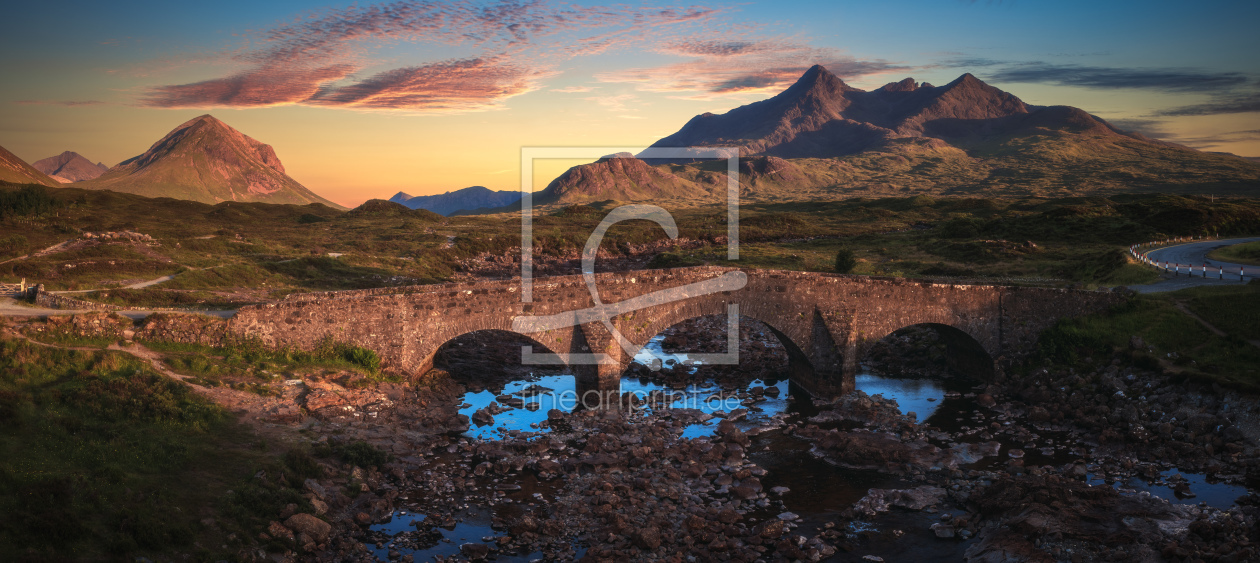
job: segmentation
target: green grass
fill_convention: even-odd
[[[1260,266],[1260,241],[1256,241],[1223,247],[1210,252],[1208,256],[1215,260]]]
[[[1204,287],[1167,294],[1141,295],[1110,312],[1061,321],[1040,337],[1041,354],[1053,361],[1071,364],[1086,356],[1103,357],[1115,350],[1129,350],[1131,336],[1140,336],[1154,351],[1131,351],[1131,358],[1142,367],[1157,367],[1161,364],[1184,377],[1220,384],[1252,392],[1260,392],[1260,349],[1245,340],[1248,335],[1255,336],[1255,314],[1260,307],[1260,288],[1246,287]],[[1215,326],[1227,332],[1226,336],[1217,335],[1174,305],[1178,301],[1188,301],[1191,309]]]
[[[146,362],[117,351],[84,352],[47,348],[20,340],[0,339],[0,496],[0,561],[130,560],[142,555],[154,560],[237,561],[236,554],[259,544],[258,536],[287,504],[296,504],[300,512],[314,512],[300,489],[304,478],[322,476],[321,467],[305,448],[272,449],[222,408],[193,392],[188,386],[155,373]],[[317,447],[315,455],[362,466],[381,465],[388,456],[364,443],[335,444]],[[274,553],[294,548],[271,539],[261,545]],[[186,352],[203,351],[204,347],[171,344],[165,347]]]
[[[1175,292],[1171,297],[1184,301],[1191,310],[1206,321],[1227,334],[1248,340],[1260,341],[1260,285],[1250,284],[1236,286],[1195,288]]]
[[[271,348],[255,340],[236,340],[217,347],[195,344],[158,341],[146,341],[145,346],[165,354],[167,363],[174,371],[195,377],[195,383],[212,386],[236,383],[256,384],[273,380],[283,373],[328,369],[357,371],[367,375],[371,381],[380,381],[384,377],[380,372],[380,358],[373,350],[325,339],[312,352],[293,348]],[[250,391],[259,391],[255,385]]]
[[[74,352],[50,349],[15,340],[1,340],[0,349],[0,423],[0,456],[0,553],[5,560],[95,559],[120,558],[123,554],[161,552],[174,548],[191,550],[193,540],[215,535],[200,524],[206,506],[224,491],[224,479],[239,479],[223,461],[223,439],[237,433],[225,411],[190,392],[188,387],[154,373],[142,362],[116,352]]]

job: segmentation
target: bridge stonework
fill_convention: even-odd
[[[833,396],[853,390],[857,363],[875,343],[901,328],[923,324],[944,325],[966,335],[988,354],[988,362],[998,374],[1004,365],[1033,350],[1039,333],[1062,318],[1103,310],[1124,300],[1124,296],[1108,292],[943,283],[903,279],[749,269],[745,288],[695,296],[614,316],[611,323],[638,348],[668,327],[698,316],[726,314],[728,303],[737,303],[740,314],[767,324],[788,350],[793,379],[818,396]],[[513,331],[514,317],[559,314],[595,305],[581,275],[534,279],[531,303],[522,303],[520,279],[297,295],[278,303],[244,307],[230,320],[229,331],[259,338],[269,344],[311,348],[327,337],[373,349],[381,355],[384,367],[419,375],[432,368],[434,358],[442,344],[467,333],[484,330]],[[596,322],[526,334],[539,344],[535,352],[575,353],[604,352],[614,361],[596,366],[570,365],[581,386],[613,389],[631,360],[602,323]],[[710,279],[737,270],[712,266],[597,274],[602,302],[613,303],[665,289]]]

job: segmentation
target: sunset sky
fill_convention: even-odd
[[[1260,2],[1068,1],[864,1],[611,4],[543,2],[401,2],[338,4],[287,1],[217,2],[63,2],[52,0],[7,7],[0,65],[0,144],[29,162],[70,150],[111,166],[142,152],[176,125],[206,112],[274,148],[292,177],[330,200],[349,206],[402,191],[421,196],[480,184],[493,189],[518,189],[521,146],[646,146],[702,112],[719,112],[775,94],[817,62],[854,86],[868,89],[909,76],[940,85],[968,72],[1035,105],[1075,105],[1125,128],[1206,150],[1260,157]],[[552,176],[571,162],[561,162],[539,173]]]

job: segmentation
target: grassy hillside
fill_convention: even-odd
[[[1167,144],[1144,143],[1124,137],[1091,138],[1048,134],[988,140],[959,148],[913,139],[900,139],[878,149],[841,157],[786,159],[801,170],[800,176],[789,180],[741,176],[741,199],[758,202],[833,200],[855,197],[891,197],[923,194],[983,197],[1076,197],[1147,192],[1181,194],[1250,196],[1260,192],[1260,164],[1233,156],[1207,153]],[[699,183],[713,183],[719,174],[724,182],[725,162],[710,161],[691,165],[665,165],[673,175]],[[694,199],[695,204],[709,203]]]
[[[209,204],[72,188],[51,189],[0,186],[0,280],[42,283],[53,289],[113,288],[170,274],[174,279],[141,291],[86,295],[119,305],[200,304],[207,307],[272,299],[297,291],[383,287],[456,280],[472,271],[511,276],[518,270],[520,222],[514,214],[444,217],[377,202],[346,213],[316,204],[300,206],[253,203]],[[1127,262],[1122,250],[1133,242],[1177,235],[1260,233],[1260,200],[1143,195],[1061,199],[920,197],[860,198],[828,202],[749,203],[740,208],[741,260],[726,262],[726,211],[720,206],[676,208],[681,244],[670,243],[657,225],[632,221],[612,227],[604,241],[601,270],[624,256],[655,267],[708,264],[831,272],[837,249],[854,250],[859,274],[1004,280],[1024,283],[1117,285],[1149,281],[1151,271]],[[534,220],[534,248],[542,260],[575,262],[590,233],[616,201],[539,210]],[[132,231],[153,237],[150,243],[85,239],[83,232]],[[162,296],[162,291],[180,291],[188,295]]]

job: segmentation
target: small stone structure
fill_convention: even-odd
[[[996,375],[1012,360],[1034,350],[1038,334],[1061,318],[1100,311],[1126,299],[1114,292],[942,283],[915,280],[771,270],[699,267],[597,274],[597,284],[607,304],[740,271],[748,278],[743,289],[696,296],[614,316],[611,323],[638,348],[664,329],[691,318],[726,313],[728,303],[738,303],[740,314],[767,324],[788,350],[794,380],[819,396],[835,396],[852,390],[858,362],[875,342],[904,327],[925,324],[948,328],[942,332],[984,350]],[[582,276],[558,276],[534,280],[532,303],[522,303],[520,279],[296,295],[282,302],[242,308],[229,322],[230,333],[259,338],[270,344],[311,348],[327,337],[377,350],[387,367],[417,375],[430,370],[439,347],[458,336],[479,330],[512,330],[515,317],[560,314],[595,305]],[[573,327],[526,334],[538,343],[535,352],[577,353],[602,352],[614,358],[614,363],[571,367],[581,384],[613,389],[631,360],[602,323],[592,322]]]

